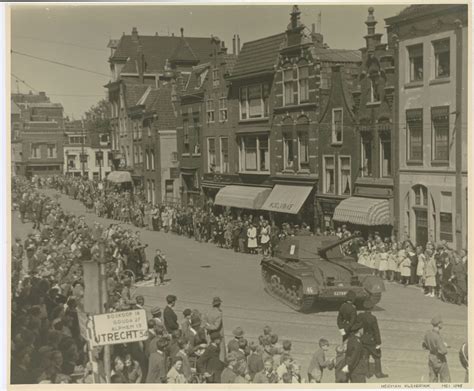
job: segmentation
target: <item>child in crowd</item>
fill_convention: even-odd
[[[326,353],[329,349],[330,344],[327,339],[321,338],[319,341],[319,348],[313,356],[311,360],[310,364],[308,368],[308,381],[311,383],[321,383],[322,378],[324,369],[326,368],[330,370],[334,368],[334,361],[326,359]]]

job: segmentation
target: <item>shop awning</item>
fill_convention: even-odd
[[[280,185],[276,184],[274,188],[262,207],[263,210],[292,214],[297,214],[309,195],[312,189],[310,186],[300,186]]]
[[[271,189],[259,187],[254,187],[232,185],[226,186],[219,190],[215,198],[215,204],[225,206],[256,210],[260,209],[262,205],[267,198],[271,191]]]
[[[358,225],[372,226],[377,225],[392,225],[389,201],[385,199],[379,199],[356,197],[351,197],[340,202],[340,203],[335,209],[333,220],[342,222],[346,222]]]
[[[126,171],[112,171],[107,175],[106,179],[110,182],[117,183],[121,183],[132,182],[132,178],[130,172]]]

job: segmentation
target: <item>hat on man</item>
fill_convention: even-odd
[[[177,298],[175,295],[168,295],[166,298],[167,303],[170,304],[176,302]]]
[[[354,291],[350,290],[346,293],[346,301],[349,301],[354,302],[356,298],[356,293]]]
[[[220,297],[214,297],[212,303],[213,307],[214,306],[218,305],[222,303],[222,299],[221,301]]]
[[[437,326],[442,323],[442,319],[441,316],[437,315],[438,316],[433,317],[431,321],[431,323],[433,326]]]
[[[157,306],[153,307],[151,310],[151,314],[153,315],[157,315],[161,314],[161,309]]]
[[[243,338],[244,334],[244,333],[243,329],[239,326],[240,327],[236,327],[233,331],[233,335],[237,338]]]

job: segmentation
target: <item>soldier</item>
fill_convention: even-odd
[[[346,301],[340,307],[337,319],[337,325],[342,336],[344,343],[349,336],[350,331],[352,327],[356,321],[357,316],[357,312],[354,303],[356,296],[355,291],[349,290],[346,295]]]
[[[433,383],[435,382],[448,383],[450,382],[450,375],[446,357],[448,345],[444,341],[440,333],[442,326],[442,320],[440,316],[436,316],[431,320],[432,330],[427,331],[422,344],[423,348],[429,351],[428,361],[429,371],[429,381]]]
[[[374,306],[373,301],[369,298],[364,301],[364,312],[358,315],[357,320],[362,323],[364,329],[361,341],[365,350],[365,358],[367,361],[367,369],[369,366],[369,359],[371,355],[375,362],[375,376],[378,378],[385,378],[389,376],[382,372],[381,363],[381,338],[379,329],[377,319],[371,312]]]

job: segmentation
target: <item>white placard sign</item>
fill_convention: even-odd
[[[146,340],[148,336],[147,329],[148,331],[146,314],[145,310],[141,309],[125,311],[96,315],[89,318],[88,326],[91,337],[89,341],[92,347],[114,344],[118,344],[134,342]]]

